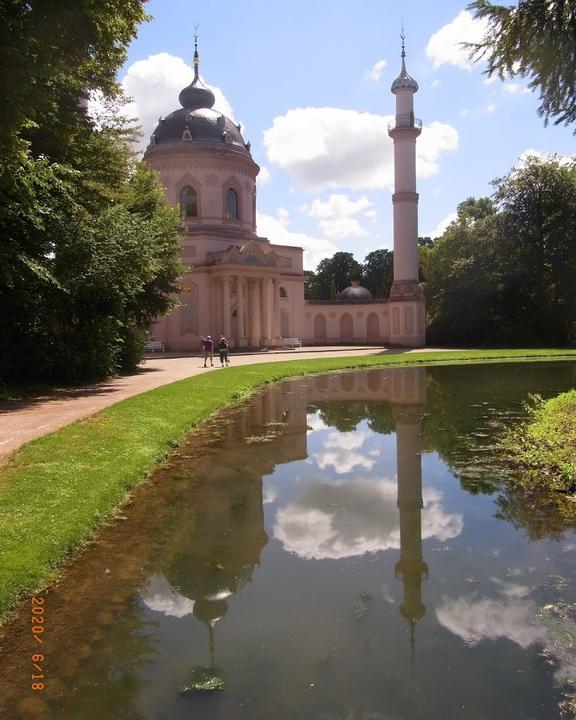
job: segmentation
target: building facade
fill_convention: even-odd
[[[152,332],[169,352],[198,351],[202,336],[225,334],[233,348],[281,347],[287,338],[297,338],[304,344],[382,344],[423,345],[424,301],[418,282],[417,237],[417,196],[415,192],[415,141],[420,131],[416,125],[398,130],[398,113],[404,116],[415,89],[405,84],[391,87],[397,98],[397,123],[390,132],[395,142],[395,163],[413,163],[414,168],[398,175],[394,197],[395,283],[390,300],[374,300],[366,289],[354,285],[343,292],[337,301],[304,301],[303,248],[272,243],[256,233],[256,179],[260,169],[251,156],[250,144],[243,139],[240,126],[213,108],[214,94],[200,79],[197,46],[194,55],[194,80],[179,93],[180,108],[159,120],[143,159],[158,173],[170,204],[180,208],[185,226],[182,259],[189,267],[181,279],[180,305],[155,323]],[[397,225],[395,205],[408,195],[412,199]],[[395,84],[407,77],[402,52],[402,72]],[[396,233],[401,233],[401,240],[396,244]],[[398,280],[396,273],[396,252],[398,256]]]

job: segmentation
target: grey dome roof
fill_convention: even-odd
[[[400,74],[398,76],[393,82],[391,88],[391,92],[395,93],[400,89],[408,88],[413,92],[417,92],[419,87],[417,82],[407,72],[405,64],[405,57],[404,36],[402,33],[402,47],[401,56],[402,62]]]
[[[359,282],[353,281],[351,285],[338,294],[338,299],[348,301],[352,301],[372,299],[372,293],[367,289],[359,285]]]
[[[183,140],[183,136],[186,129],[190,131],[191,141],[200,140],[212,140],[216,142],[227,142],[239,147],[247,149],[247,145],[242,137],[239,126],[235,125],[232,121],[221,113],[210,108],[201,108],[193,110],[183,108],[173,112],[165,118],[160,120],[152,136],[152,144],[156,145],[168,142],[179,142]]]

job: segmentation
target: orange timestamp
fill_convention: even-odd
[[[31,631],[34,638],[35,642],[41,645],[45,643],[42,636],[45,631],[45,601],[43,597],[32,596],[31,601]],[[45,655],[41,653],[36,653],[31,656],[34,671],[31,675],[31,690],[38,691],[45,689],[45,682],[41,682],[46,679],[43,667],[40,663],[44,663],[45,659]]]

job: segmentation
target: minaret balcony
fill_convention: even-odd
[[[396,130],[411,130],[409,129],[417,130],[419,135],[422,129],[422,120],[415,117],[413,113],[407,113],[405,114],[396,115],[394,121],[388,124],[388,131],[389,133]]]

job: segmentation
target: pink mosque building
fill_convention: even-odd
[[[233,348],[258,348],[283,346],[288,339],[301,341],[305,345],[371,344],[417,347],[425,345],[425,310],[423,293],[418,281],[418,195],[416,191],[416,139],[421,131],[421,122],[414,117],[413,96],[419,87],[406,71],[403,43],[401,72],[390,88],[396,99],[396,116],[388,131],[394,143],[395,191],[393,196],[394,224],[394,280],[389,299],[373,299],[369,291],[355,283],[332,301],[305,301],[304,296],[303,250],[299,247],[280,245],[256,233],[256,179],[260,169],[251,156],[250,143],[243,140],[240,126],[213,108],[215,96],[200,80],[197,46],[194,55],[194,80],[179,93],[181,107],[159,121],[143,158],[159,175],[170,204],[180,207],[185,225],[182,259],[189,267],[181,279],[180,306],[154,324],[153,335],[170,352],[198,351],[202,336],[225,334]]]

